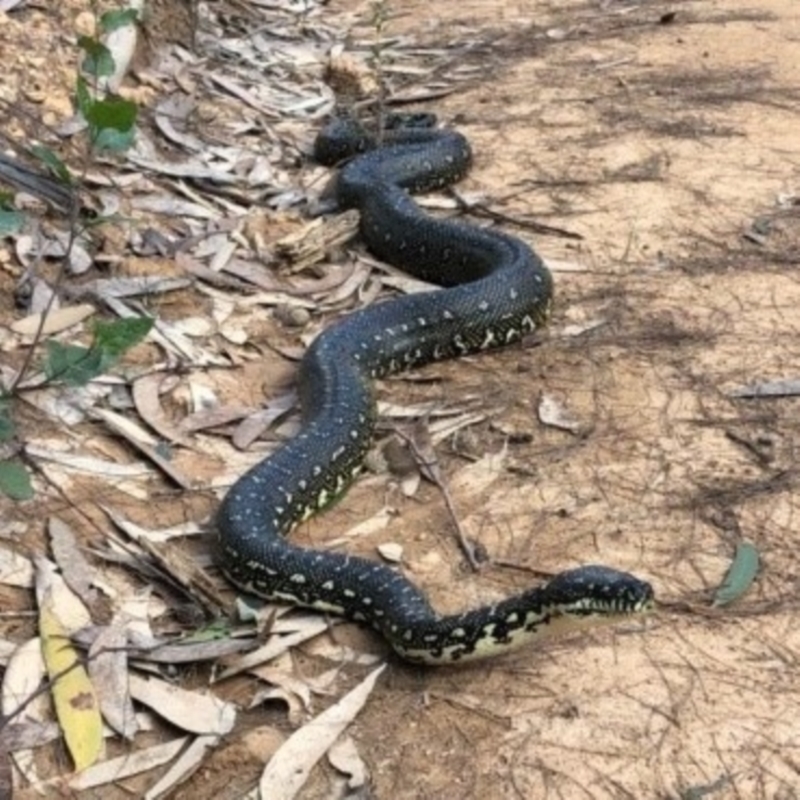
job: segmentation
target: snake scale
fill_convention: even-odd
[[[376,417],[372,380],[413,366],[511,344],[546,323],[552,296],[552,277],[539,257],[522,241],[498,231],[428,216],[409,194],[439,188],[460,179],[472,163],[468,141],[457,132],[413,125],[388,134],[381,147],[353,124],[342,120],[331,123],[318,137],[314,150],[318,161],[330,164],[352,157],[338,173],[333,194],[338,208],[360,210],[360,233],[371,253],[415,276],[448,288],[384,301],[354,312],[319,335],[304,354],[297,377],[303,422],[299,433],[238,480],[223,499],[217,518],[219,566],[232,583],[244,590],[270,599],[314,608],[364,622],[379,631],[401,657],[418,663],[443,664],[495,655],[540,637],[648,611],[654,600],[650,585],[626,573],[602,566],[584,566],[561,573],[547,583],[496,603],[457,614],[439,615],[413,583],[393,567],[343,553],[317,551],[296,546],[285,538],[293,527],[339,498],[361,469]]]

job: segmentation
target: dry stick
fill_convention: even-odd
[[[526,220],[495,211],[482,202],[476,202],[472,203],[465,200],[458,192],[451,190],[450,193],[460,210],[464,213],[486,218],[496,222],[504,223],[545,235],[553,235],[572,240],[582,240],[583,236],[579,233],[555,226],[548,225],[531,220]]]
[[[377,81],[378,90],[376,124],[377,129],[376,134],[377,141],[379,145],[383,140],[385,120],[386,116],[387,90],[383,53],[384,47],[381,40],[388,17],[388,13],[385,0],[376,0],[371,7],[375,38],[375,43],[373,47],[373,68]]]
[[[71,205],[69,213],[69,237],[56,278],[46,305],[40,316],[38,327],[22,365],[8,390],[7,395],[12,396],[23,380],[31,365],[35,353],[42,339],[46,322],[67,273],[69,260],[78,235],[77,230],[78,224],[79,204],[76,202]],[[37,264],[41,263],[41,247],[37,257]]]
[[[441,493],[456,530],[456,538],[473,571],[478,572],[481,567],[475,556],[473,548],[468,541],[465,535],[458,516],[449,490],[443,479],[437,460],[428,460],[421,451],[413,438],[397,428],[396,432],[411,448],[416,460],[427,476],[437,487]]]

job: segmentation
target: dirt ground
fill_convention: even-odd
[[[442,609],[453,610],[503,597],[546,574],[586,562],[613,565],[653,582],[661,607],[647,622],[592,632],[474,665],[429,671],[398,663],[370,633],[345,624],[293,653],[292,671],[303,679],[337,668],[335,682],[292,722],[280,703],[241,712],[236,727],[171,797],[239,798],[253,787],[276,744],[358,682],[366,667],[336,659],[330,641],[388,659],[388,667],[348,732],[370,775],[363,787],[351,790],[328,762],[315,767],[300,797],[625,799],[800,798],[800,671],[798,487],[798,396],[737,397],[737,391],[761,382],[800,379],[800,10],[797,0],[514,0],[386,3],[384,67],[390,95],[400,108],[431,110],[470,137],[477,163],[458,191],[495,214],[501,228],[528,241],[553,268],[558,296],[548,333],[521,346],[432,367],[380,383],[380,401],[453,413],[478,412],[478,421],[441,440],[436,451],[466,534],[481,543],[491,561],[477,576],[464,565],[441,493],[425,481],[408,497],[385,473],[368,475],[334,509],[295,532],[299,541],[318,545],[377,517],[387,522],[351,536],[347,548],[373,557],[384,542],[402,543],[404,569]],[[163,97],[184,93],[198,104],[191,134],[204,141],[273,155],[276,186],[317,191],[322,174],[301,158],[321,121],[300,102],[270,105],[270,92],[305,69],[322,86],[328,50],[338,38],[357,61],[374,54],[375,8],[363,2],[200,4],[194,17],[180,1],[154,4],[126,91],[143,105],[142,128],[158,143],[152,111]],[[175,463],[198,487],[180,491],[156,472],[140,480],[140,496],[83,477],[55,487],[38,474],[36,501],[3,505],[0,523],[26,553],[45,549],[44,519],[52,513],[67,519],[92,552],[102,550],[111,524],[100,508],[110,506],[150,529],[207,520],[226,484],[273,445],[274,433],[243,453],[231,446],[227,435],[202,433],[174,453]],[[241,303],[245,295],[221,286],[244,340],[219,335],[218,297],[197,285],[151,301],[149,311],[174,322],[191,317],[213,322],[196,339],[230,360],[225,364],[170,363],[178,385],[195,376],[224,403],[254,407],[287,391],[303,336],[371,295],[369,282],[299,328],[281,323],[276,308]],[[0,16],[2,134],[18,140],[42,123],[56,130],[69,115],[76,56],[73,39],[90,4],[71,0],[54,9],[35,5]],[[119,184],[129,232],[103,234],[104,275],[184,274],[174,255],[132,253],[130,229],[194,235],[198,220],[172,207],[168,216],[134,202],[160,180]],[[95,420],[72,427],[29,409],[22,415],[20,438],[60,440],[75,452],[102,453],[128,464],[140,457]],[[276,241],[306,225],[299,208],[275,209],[266,202],[251,228],[230,237],[240,261],[267,264]],[[223,94],[214,71],[242,69],[245,49],[221,47],[257,31],[283,46],[246,99]],[[721,609],[710,602],[743,540],[754,543],[762,560],[758,579],[744,597]],[[33,633],[31,591],[0,586],[2,636],[20,642]],[[0,242],[0,327],[28,313],[13,301],[22,274],[11,242]],[[203,225],[238,219],[250,186],[243,170]],[[243,676],[213,686],[220,696],[246,706],[260,681]],[[172,197],[201,204],[209,187],[164,175]],[[155,779],[151,774],[81,796],[140,796]],[[576,421],[572,432],[541,422],[541,399],[554,400]],[[44,776],[69,772],[68,756],[56,749],[40,754]],[[200,665],[172,673],[180,685],[204,686],[209,673]],[[19,369],[25,350],[5,338],[1,359]],[[176,421],[189,407],[179,385],[166,405]],[[140,367],[163,359],[151,345],[130,356]],[[99,164],[102,174],[129,175],[131,164]],[[159,157],[178,162],[187,155],[161,142]],[[74,144],[63,134],[58,141],[69,164]],[[202,560],[207,541],[185,548]],[[180,65],[166,72],[165,52]],[[75,284],[100,274],[96,265]]]

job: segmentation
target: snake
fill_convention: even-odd
[[[442,288],[383,300],[356,311],[324,329],[307,348],[299,366],[297,388],[302,413],[299,431],[232,484],[216,515],[216,559],[225,577],[240,590],[271,600],[341,616],[374,627],[402,659],[427,665],[441,665],[498,655],[542,638],[643,614],[654,606],[652,585],[628,573],[601,565],[584,565],[561,572],[548,581],[494,603],[451,614],[438,614],[424,593],[398,567],[342,552],[301,547],[286,538],[294,527],[339,499],[361,471],[376,423],[375,379],[432,362],[511,345],[547,323],[553,296],[553,277],[539,256],[519,238],[491,228],[425,214],[411,194],[443,188],[466,175],[473,157],[468,140],[455,130],[414,122],[389,130],[379,140],[350,119],[335,119],[319,132],[313,150],[318,163],[341,166],[326,196],[339,210],[358,209],[360,236],[372,254],[412,275]]]

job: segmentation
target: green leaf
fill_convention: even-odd
[[[110,128],[118,131],[125,132],[132,129],[136,121],[138,109],[135,103],[118,97],[110,97],[103,100],[98,100],[91,103],[85,116],[90,125],[98,129]]]
[[[16,462],[6,461],[0,462],[0,491],[11,499],[21,501],[31,499],[34,493],[29,474],[23,465]]]
[[[103,14],[100,18],[99,24],[102,31],[106,34],[123,27],[135,24],[138,19],[138,10],[130,8],[129,9],[110,11]]]
[[[110,51],[103,43],[93,37],[85,36],[81,36],[78,40],[78,45],[87,54],[81,65],[81,69],[89,75],[96,77],[105,77],[113,74],[115,69],[115,63]]]
[[[110,322],[97,321],[94,326],[94,338],[93,347],[101,352],[105,364],[109,365],[119,359],[124,353],[144,339],[152,328],[154,323],[154,319],[147,317],[131,317]]]
[[[93,145],[98,151],[122,152],[128,149],[133,145],[135,138],[135,131],[132,129],[126,132],[122,132],[109,128],[96,130],[92,135]]]
[[[0,442],[6,442],[11,440],[15,434],[15,426],[11,416],[10,403],[7,397],[0,397]]]
[[[79,112],[85,119],[87,116],[91,107],[94,102],[85,77],[79,75],[76,80],[76,105]]]
[[[16,234],[22,227],[24,220],[24,216],[21,212],[10,210],[0,209],[0,237],[10,236]]]
[[[735,556],[720,587],[716,591],[712,604],[715,608],[730,604],[745,594],[754,581],[759,569],[759,552],[751,542],[744,541],[737,544]]]
[[[105,372],[112,366],[132,347],[144,339],[154,324],[154,319],[146,317],[134,317],[110,322],[96,322],[94,328],[94,337],[91,347],[61,343],[52,339],[47,342],[47,353],[44,364],[44,370],[49,380],[62,382],[75,386],[82,386]]]
[[[90,132],[93,145],[99,149],[104,149],[116,151],[124,150],[132,144],[135,130],[134,126],[138,115],[138,108],[135,103],[116,97],[110,97],[103,100],[93,101],[86,110],[84,115],[90,126]]]
[[[72,176],[68,168],[62,160],[50,149],[40,145],[31,145],[30,152],[44,164],[49,168],[53,175],[68,185],[72,184]]]
[[[193,632],[180,639],[178,643],[182,645],[200,643],[228,638],[231,633],[231,626],[228,620],[224,619],[212,620],[208,625]]]
[[[104,368],[102,354],[99,350],[76,345],[63,344],[50,339],[47,343],[47,353],[44,364],[44,371],[50,381],[60,381],[75,386],[83,386],[103,372]]]

